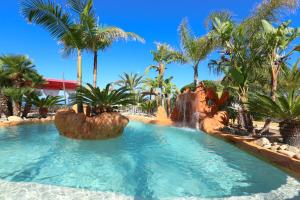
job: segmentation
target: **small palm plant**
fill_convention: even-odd
[[[102,113],[107,112],[112,112],[116,111],[119,107],[131,105],[135,105],[136,104],[135,97],[128,89],[123,87],[118,89],[111,89],[111,84],[107,84],[105,88],[102,90],[98,87],[94,87],[90,84],[87,84],[87,87],[81,89],[80,95],[81,99],[82,97],[83,103],[90,105],[94,114],[99,115]]]
[[[157,106],[157,102],[154,100],[147,100],[143,101],[140,105],[140,109],[141,107],[142,111],[147,113],[148,115],[153,114],[153,113]]]
[[[58,105],[61,101],[62,103],[62,98],[58,96],[48,96],[41,98],[40,99],[38,95],[32,95],[30,98],[31,103],[37,107],[39,108],[39,114],[41,118],[46,118],[48,114],[49,108],[53,106]],[[29,99],[26,100],[29,101]]]
[[[255,115],[267,118],[270,117],[275,120],[279,122],[280,132],[283,138],[283,142],[290,145],[296,146],[300,146],[300,92],[299,88],[300,78],[300,72],[297,63],[293,68],[285,73],[285,80],[280,91],[277,92],[275,102],[273,98],[268,95],[258,93],[250,95],[248,103],[249,110]]]
[[[286,93],[281,92],[277,93],[275,103],[269,95],[261,94],[255,94],[250,97],[248,104],[249,108],[254,115],[264,117],[271,117],[276,120],[280,122],[279,124],[280,128],[280,134],[282,135],[284,143],[295,146],[300,146],[300,95],[295,95],[294,91]]]

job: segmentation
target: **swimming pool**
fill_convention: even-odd
[[[39,125],[27,125],[0,129],[0,198],[10,193],[22,184],[34,189],[34,185],[39,185],[38,191],[45,189],[44,185],[57,191],[61,186],[72,193],[77,189],[92,194],[112,194],[131,199],[181,199],[186,198],[197,199],[234,197],[238,199],[243,198],[247,199],[251,198],[258,199],[264,198],[278,199],[299,198],[300,183],[296,180],[277,168],[254,157],[225,142],[195,130],[145,124],[131,121],[121,137],[104,141],[81,141],[69,139],[59,135],[53,124]]]

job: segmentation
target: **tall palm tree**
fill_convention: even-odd
[[[198,84],[198,71],[199,63],[203,60],[215,49],[216,45],[214,41],[207,35],[205,35],[201,37],[196,37],[193,33],[190,27],[189,28],[188,20],[185,18],[182,22],[179,27],[180,40],[183,51],[185,56],[188,63],[192,65],[194,72],[194,83],[196,87]]]
[[[33,81],[35,77],[41,77],[34,68],[35,67],[31,60],[28,57],[20,55],[5,55],[0,57],[2,64],[2,69],[5,74],[7,81],[9,81],[9,84],[5,84],[7,88],[3,89],[4,93],[8,96],[13,100],[13,114],[19,116],[21,112],[21,108],[22,98],[25,93],[23,92],[31,92],[31,90],[23,88],[33,88]]]
[[[9,107],[10,100],[8,96],[4,94],[3,90],[4,88],[9,86],[10,84],[10,80],[8,78],[8,73],[3,68],[3,64],[0,58],[0,118],[3,114],[6,117],[11,115],[12,114],[11,112],[10,105]]]
[[[168,77],[170,78],[165,79],[163,83],[163,89],[164,87],[163,95],[165,96],[166,100],[166,104],[167,116],[169,117],[171,113],[171,96],[177,92],[178,90],[178,89],[175,84],[172,83],[172,81],[173,77]]]
[[[120,28],[111,26],[107,26],[95,24],[90,28],[88,30],[85,40],[87,44],[87,48],[91,51],[92,51],[94,55],[93,76],[93,86],[95,87],[97,86],[97,82],[98,60],[98,52],[99,50],[103,51],[109,47],[116,41],[121,39],[126,41],[129,40],[134,40],[142,42],[145,40],[138,35],[134,33],[130,32],[126,32]]]
[[[84,31],[90,27],[94,20],[93,9],[92,11],[93,0],[67,0],[67,2],[73,12],[78,15],[79,20],[75,19],[72,19],[71,14],[64,10],[61,5],[57,4],[53,1],[49,0],[21,0],[21,13],[29,22],[34,23],[40,25],[49,31],[52,37],[62,42],[65,52],[69,52],[73,49],[76,49],[77,53],[77,78],[78,86],[81,87],[82,85],[82,50],[87,47],[84,42]],[[78,105],[78,112],[83,112],[83,107],[81,102],[79,100]]]
[[[185,63],[186,61],[185,57],[184,56],[181,52],[177,51],[165,43],[156,43],[156,46],[157,50],[155,51],[151,51],[153,58],[154,61],[157,62],[157,65],[154,65],[147,67],[146,72],[147,74],[149,70],[154,69],[158,72],[158,76],[157,79],[159,82],[159,86],[161,93],[161,104],[164,108],[164,105],[163,85],[164,76],[166,68],[166,65],[176,62]]]
[[[149,95],[150,100],[152,100],[152,95],[157,95],[156,89],[159,88],[159,81],[157,79],[147,78],[143,81],[143,88],[148,91],[143,93],[143,96]]]
[[[120,80],[116,81],[115,84],[119,86],[127,88],[132,94],[138,92],[136,91],[140,90],[140,85],[142,84],[143,80],[143,76],[138,75],[140,74],[133,73],[127,74],[129,73],[122,73],[124,74],[120,75]]]

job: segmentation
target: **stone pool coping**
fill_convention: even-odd
[[[269,149],[264,148],[255,144],[254,142],[256,139],[251,137],[245,136],[239,136],[220,131],[215,131],[210,133],[205,132],[205,133],[223,140],[225,140],[246,151],[257,157],[270,163],[283,170],[294,177],[300,179],[300,160],[293,158],[287,156],[278,152],[273,151]],[[175,126],[177,125],[170,120],[159,121],[152,117],[151,118],[142,116],[126,115],[130,120],[141,121],[145,123],[161,125]]]
[[[29,124],[46,123],[50,123],[54,121],[54,117],[49,117],[47,118],[40,118],[42,119],[36,118],[31,118],[23,120],[17,121],[1,121],[0,123],[0,127],[7,127],[21,125]]]
[[[128,196],[123,194],[111,192],[92,191],[84,189],[66,187],[62,186],[46,185],[37,183],[25,182],[13,182],[2,180],[0,180],[0,199],[21,200],[41,200],[39,199],[48,200],[58,199],[61,200],[126,200],[130,200],[143,199],[141,198],[132,196]],[[192,197],[188,197],[160,198],[166,200],[213,200],[258,200],[289,199],[293,199],[299,196],[300,187],[300,183],[295,179],[288,176],[286,184],[282,185],[278,188],[270,191],[266,193],[257,193],[249,195],[242,196],[220,197],[210,198]]]

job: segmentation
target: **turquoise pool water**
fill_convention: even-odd
[[[274,191],[272,195],[279,195],[283,199],[288,196],[290,190],[299,194],[298,188],[294,188],[299,182],[280,170],[240,150],[232,145],[197,131],[186,129],[149,125],[137,122],[130,122],[124,133],[121,137],[104,141],[82,141],[74,140],[63,137],[58,134],[53,124],[43,125],[28,125],[0,129],[0,179],[13,182],[30,182],[69,187],[105,192],[113,192],[139,199],[154,199],[190,197],[209,198],[223,198],[231,196],[253,196]],[[289,185],[292,179],[293,186]],[[292,198],[299,199],[297,195]]]

